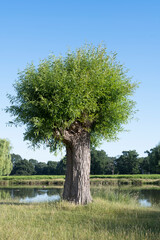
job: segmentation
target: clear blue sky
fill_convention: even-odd
[[[108,143],[104,142],[99,149],[104,149],[109,156],[116,156],[121,154],[123,150],[137,150],[140,156],[144,156],[144,151],[149,150],[157,145],[160,141],[160,56],[160,0],[136,0],[132,1],[124,0],[114,0],[110,1],[104,0],[83,0],[79,1],[63,0],[56,1],[50,0],[29,0],[25,1],[17,0],[0,1],[0,106],[0,138],[6,138],[10,140],[13,148],[12,152],[18,154],[27,159],[34,158],[39,161],[60,160],[64,153],[56,157],[52,154],[42,148],[35,151],[28,149],[27,143],[23,141],[23,137],[24,127],[9,127],[5,124],[11,119],[10,115],[1,110],[10,104],[6,96],[7,93],[14,94],[13,84],[17,77],[18,70],[23,70],[27,64],[33,62],[36,64],[42,59],[46,57],[52,52],[57,55],[65,53],[68,48],[74,49],[81,46],[86,42],[91,42],[96,45],[103,41],[107,46],[109,51],[117,51],[119,59],[126,67],[130,69],[129,76],[133,76],[133,81],[142,82],[134,97],[137,102],[137,108],[139,111],[135,117],[139,119],[133,121],[125,127],[129,132],[119,134],[120,141]]]

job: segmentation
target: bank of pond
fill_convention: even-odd
[[[90,180],[91,186],[94,185],[98,185],[96,186],[103,185],[141,185],[145,184],[158,185],[160,186],[160,174],[140,174],[136,175],[92,175],[90,176]],[[65,176],[63,175],[32,175],[30,176],[1,176],[0,179],[0,185],[7,185],[5,186],[14,185],[50,185],[62,186],[64,184]]]

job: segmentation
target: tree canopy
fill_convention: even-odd
[[[138,154],[135,150],[131,150],[129,151],[123,151],[121,156],[120,157],[116,159],[116,168],[118,173],[121,174],[134,174],[139,173],[140,169],[139,171],[139,165]]]
[[[23,139],[31,141],[33,146],[43,143],[50,147],[50,151],[55,151],[65,145],[67,161],[66,174],[63,196],[65,200],[71,201],[77,204],[86,204],[92,201],[90,190],[90,183],[89,179],[90,169],[90,143],[95,145],[103,139],[109,140],[116,138],[117,133],[123,130],[123,125],[127,123],[130,117],[133,116],[135,102],[130,98],[136,88],[136,84],[131,82],[131,80],[127,75],[125,68],[116,60],[116,54],[108,54],[106,48],[102,46],[95,47],[87,45],[73,52],[68,52],[65,57],[60,57],[50,56],[44,60],[36,67],[32,64],[28,66],[25,70],[19,73],[18,79],[14,86],[16,91],[16,96],[10,97],[11,105],[7,110],[15,117],[14,124],[25,124],[26,128]]]
[[[103,150],[101,150],[99,151],[93,148],[91,151],[91,174],[113,174],[114,172],[114,162],[116,158],[115,157],[111,157],[107,156],[106,152]]]
[[[14,85],[16,92],[16,96],[9,96],[12,105],[6,109],[15,117],[13,124],[26,124],[26,130],[23,139],[31,141],[34,146],[43,143],[50,147],[51,151],[55,150],[63,145],[66,132],[72,126],[72,132],[76,126],[76,122],[81,123],[83,128],[90,132],[91,139],[91,143],[95,144],[103,139],[107,140],[116,138],[118,132],[123,130],[123,126],[128,122],[129,118],[133,116],[135,103],[130,97],[135,91],[137,84],[131,82],[131,79],[127,76],[127,72],[124,66],[120,64],[117,60],[116,54],[109,54],[104,46],[95,47],[91,45],[86,45],[74,52],[68,51],[65,57],[61,57],[50,56],[46,59],[41,61],[37,68],[32,64],[27,66],[24,70],[18,73],[18,79]]]
[[[22,157],[18,154],[16,154],[12,153],[11,155],[11,159],[13,167],[14,167],[15,163],[20,162],[18,161],[22,161]]]
[[[11,173],[11,175],[31,175],[35,173],[33,165],[28,160],[24,159],[22,160],[20,160],[15,163],[13,169]]]

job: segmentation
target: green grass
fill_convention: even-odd
[[[93,179],[103,179],[107,178],[116,179],[148,179],[160,179],[160,174],[138,174],[134,175],[91,175],[90,178]],[[63,179],[66,177],[63,175],[40,175],[22,176],[16,176],[12,175],[14,176],[0,176],[0,180],[35,180],[52,179]]]
[[[46,180],[51,179],[63,179],[66,177],[63,175],[38,175],[22,176],[17,176],[13,175],[11,176],[0,176],[0,180],[41,180],[48,179]]]
[[[144,208],[139,206],[135,198],[132,198],[125,194],[121,194],[117,197],[112,190],[103,193],[103,194],[94,198],[93,203],[86,206],[76,206],[70,203],[64,201],[55,203],[31,204],[20,204],[16,201],[11,203],[8,201],[2,202],[1,200],[0,235],[1,239],[6,240],[75,240],[152,240],[156,240],[160,239],[160,210],[158,207]]]

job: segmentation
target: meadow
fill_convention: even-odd
[[[160,209],[158,205],[149,208],[141,207],[137,201],[136,196],[134,197],[126,193],[116,194],[111,190],[107,191],[102,193],[104,195],[98,195],[93,198],[93,202],[91,204],[84,206],[75,205],[64,201],[48,203],[30,204],[21,204],[16,200],[12,201],[8,200],[0,200],[1,215],[0,220],[0,239],[7,240],[74,240],[95,240],[99,239],[104,240],[156,240],[160,239]]]

